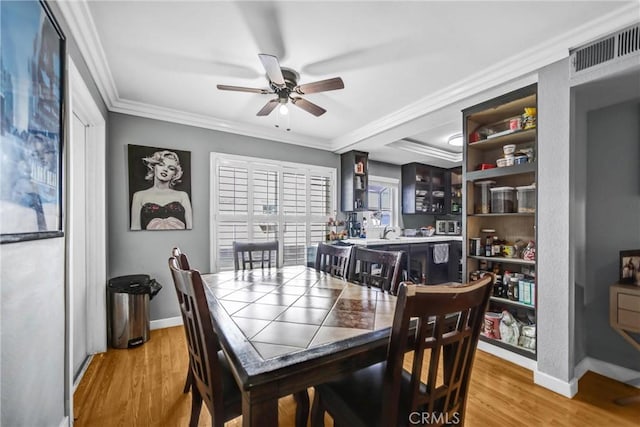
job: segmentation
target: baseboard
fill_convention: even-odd
[[[182,317],[180,316],[175,317],[162,319],[150,321],[150,329],[152,330],[178,326],[183,324]]]
[[[517,365],[525,368],[529,370],[535,370],[537,366],[537,362],[533,360],[507,350],[484,341],[478,341],[478,349],[485,352],[501,358]]]
[[[535,369],[534,372],[534,383],[552,391],[568,398],[572,398],[578,392],[578,380],[575,378],[568,382],[559,379],[544,373]]]
[[[577,382],[588,370],[598,374],[635,387],[640,389],[640,372],[624,367],[619,366],[612,363],[589,357],[586,357],[578,363],[574,369],[574,378]]]
[[[73,384],[73,392],[75,393],[76,390],[81,381],[89,366],[94,356],[95,355],[91,354],[87,358],[83,364],[79,373],[77,377],[74,379]]]

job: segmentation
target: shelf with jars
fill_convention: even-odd
[[[536,300],[537,290],[535,244],[537,236],[536,176],[538,165],[536,161],[537,141],[537,86],[533,84],[462,111],[465,141],[463,155],[463,216],[465,239],[463,273],[469,281],[487,271],[494,272],[494,288],[484,325],[493,324],[492,332],[483,332],[481,339],[499,347],[507,349],[531,359],[536,359]]]
[[[357,151],[350,151],[341,155],[341,210],[344,212],[359,212],[368,210],[368,153]]]

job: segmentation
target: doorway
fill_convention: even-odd
[[[106,208],[106,121],[74,63],[68,58],[70,96],[67,146],[65,150],[66,160],[66,218],[65,222],[67,271],[66,286],[66,315],[65,387],[66,415],[73,420],[73,393],[83,374],[91,355],[106,351],[107,347],[106,312],[106,265],[107,261]]]

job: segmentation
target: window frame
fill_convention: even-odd
[[[218,272],[220,267],[217,259],[219,243],[216,237],[219,223],[246,222],[248,239],[252,241],[256,226],[263,223],[273,223],[278,224],[276,237],[280,245],[278,265],[283,265],[285,261],[285,223],[303,223],[308,224],[305,237],[305,246],[311,246],[311,225],[315,223],[326,223],[329,217],[335,217],[337,206],[337,168],[307,164],[213,152],[210,156],[210,267],[212,272]],[[311,177],[324,176],[329,179],[331,201],[326,214],[311,214],[311,197],[306,197],[305,214],[284,214],[284,173],[304,174],[305,178],[306,194],[311,194]],[[247,169],[247,211],[240,213],[220,213],[218,203],[219,188],[218,171],[218,166],[227,166]],[[255,171],[276,171],[278,175],[277,212],[272,214],[260,214],[255,212],[254,201],[254,189],[253,180]]]
[[[401,188],[400,183],[400,179],[380,176],[370,175],[368,179],[369,185],[370,187],[372,183],[379,183],[387,185],[392,190],[390,195],[391,199],[390,204],[392,208],[391,213],[391,221],[390,228],[396,228],[400,227],[401,208],[400,199],[400,194]],[[371,214],[374,212],[369,205],[369,209],[362,214],[368,216],[367,229],[370,230],[383,230],[385,226],[374,226],[371,220]]]

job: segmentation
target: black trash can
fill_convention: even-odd
[[[145,274],[137,274],[112,278],[107,285],[109,317],[108,328],[108,333],[110,345],[115,348],[131,348],[142,344],[149,339],[149,301],[159,292],[162,287],[156,280]]]

